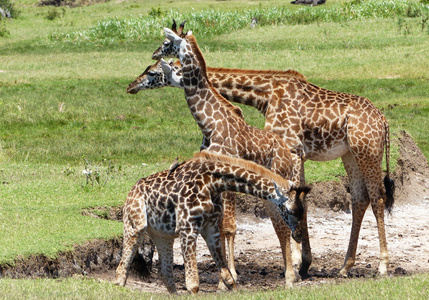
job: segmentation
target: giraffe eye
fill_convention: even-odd
[[[148,74],[149,76],[154,77],[156,76],[156,73],[152,71],[149,71]]]

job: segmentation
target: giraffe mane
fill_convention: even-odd
[[[234,74],[253,75],[257,75],[278,76],[293,77],[303,81],[307,82],[307,78],[302,74],[299,72],[295,70],[291,69],[285,71],[271,70],[260,70],[244,69],[216,68],[208,67],[207,71],[211,73],[225,73]]]
[[[216,162],[217,161],[225,163],[251,171],[274,182],[282,187],[287,190],[291,189],[290,188],[290,184],[288,180],[263,166],[252,161],[240,158],[227,155],[214,153],[206,151],[202,151],[193,154],[193,159],[197,159]]]
[[[221,95],[212,85],[207,75],[207,69],[204,57],[197,43],[195,36],[189,33],[186,37],[187,42],[189,43],[191,47],[193,52],[197,58],[200,65],[201,71],[209,86],[213,94],[221,104],[222,104],[230,111],[241,119],[244,119],[241,109],[239,107],[232,104]]]
[[[191,46],[193,52],[196,56],[200,65],[201,71],[203,72],[203,76],[208,80],[206,69],[207,69],[204,57],[197,43],[195,36],[191,34],[186,35],[186,39]]]

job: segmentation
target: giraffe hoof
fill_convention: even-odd
[[[341,269],[337,274],[338,277],[341,278],[346,278],[348,277],[348,273],[345,269]]]

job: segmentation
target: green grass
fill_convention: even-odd
[[[76,244],[98,238],[108,239],[122,234],[122,223],[81,216],[82,209],[101,205],[116,206],[123,203],[128,192],[137,179],[167,168],[176,155],[185,160],[200,148],[201,134],[190,113],[181,90],[169,88],[142,92],[136,95],[125,94],[125,88],[152,62],[151,53],[161,44],[162,36],[152,36],[147,39],[124,38],[118,42],[93,41],[87,42],[82,38],[75,42],[52,39],[53,35],[81,33],[98,28],[99,24],[115,18],[119,20],[144,20],[151,11],[160,8],[162,27],[171,25],[170,14],[209,15],[216,11],[225,14],[246,14],[251,10],[278,11],[284,6],[294,14],[305,8],[280,1],[177,1],[161,0],[155,5],[150,1],[109,2],[74,8],[65,8],[65,13],[53,20],[46,19],[50,8],[33,6],[37,0],[16,1],[21,13],[16,20],[5,22],[9,35],[0,39],[0,234],[0,263],[11,262],[19,255],[44,254],[52,257]],[[246,25],[237,30],[225,33],[214,31],[207,35],[196,35],[209,66],[263,69],[294,69],[300,71],[313,83],[329,89],[365,96],[384,112],[390,124],[393,142],[400,129],[408,131],[429,159],[428,125],[429,113],[429,36],[428,25],[422,28],[422,16],[407,18],[408,11],[389,16],[367,16],[347,21],[335,19],[335,10],[346,7],[350,1],[333,0],[315,10],[320,15],[330,12],[331,20],[321,20],[305,25],[296,23],[262,22],[253,30]],[[12,281],[1,279],[0,295],[10,295],[8,284],[16,287],[23,297],[34,291],[41,295],[67,297],[68,289],[83,289],[81,293],[91,295],[106,287],[90,280],[62,280]],[[105,157],[112,160],[117,171],[104,187],[86,185],[83,157],[96,163]],[[306,162],[306,173],[308,182],[331,180],[345,174],[340,159],[326,163]],[[255,298],[303,297],[309,290],[296,289],[248,295]],[[241,106],[247,121],[252,125],[263,128],[264,118],[253,108]],[[140,295],[126,289],[114,288],[109,286],[112,296],[135,297]],[[399,298],[419,298],[418,289],[414,295],[410,290],[394,289]],[[401,284],[427,282],[427,276],[398,279]],[[185,28],[198,32],[198,23],[190,18]],[[398,147],[393,145],[391,162],[398,158]],[[392,293],[381,287],[380,298]],[[38,286],[44,285],[53,287],[43,292]],[[334,297],[341,298],[340,290]]]
[[[316,286],[295,288],[286,290],[282,288],[266,291],[238,291],[194,296],[183,295],[178,298],[183,299],[227,299],[326,299],[417,299],[426,299],[429,281],[429,274],[422,274],[413,276],[371,280],[353,279],[341,284],[327,284]],[[16,280],[4,278],[0,282],[0,295],[5,299],[45,299],[49,298],[62,299],[138,299],[144,298],[157,299],[176,299],[177,297],[159,294],[145,293],[130,289],[116,286],[112,284],[82,277],[82,278]]]

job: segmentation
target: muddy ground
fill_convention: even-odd
[[[385,218],[390,258],[389,276],[398,276],[429,271],[429,189],[429,167],[426,159],[408,134],[401,132],[397,139],[400,145],[400,156],[394,177],[396,185],[395,204],[392,214]],[[347,178],[337,182],[316,183],[308,197],[309,205],[309,229],[313,258],[313,262],[309,271],[310,277],[299,281],[295,285],[310,285],[348,280],[335,278],[336,272],[341,268],[347,248],[351,224],[351,217],[349,204],[350,196],[347,192]],[[272,289],[284,285],[283,264],[277,238],[259,199],[241,196],[238,201],[237,224],[238,228],[235,247],[236,265],[238,276],[238,288],[248,290]],[[107,241],[94,241],[75,247],[75,251],[61,254],[58,259],[53,260],[43,256],[35,256],[25,259],[18,259],[13,267],[9,265],[0,266],[1,276],[20,277],[63,277],[78,274],[109,281],[114,281],[114,271],[120,259],[121,253],[121,239]],[[373,277],[377,274],[379,250],[377,230],[374,217],[369,207],[362,224],[355,267],[349,273],[349,277]],[[147,292],[160,293],[167,292],[157,275],[157,252],[151,252],[150,244],[147,244],[127,282],[127,287]],[[200,238],[197,251],[198,266],[200,274],[200,292],[214,292],[217,286],[218,276],[214,263],[203,240]],[[174,275],[179,293],[185,293],[184,270],[178,241],[176,242]],[[142,272],[137,268],[145,263],[140,260],[143,255],[149,263],[148,267],[152,270],[149,277],[143,278],[137,274]],[[108,208],[110,219],[121,219],[121,214],[119,208]],[[92,216],[91,210],[83,213]],[[107,208],[95,208],[102,211]]]

